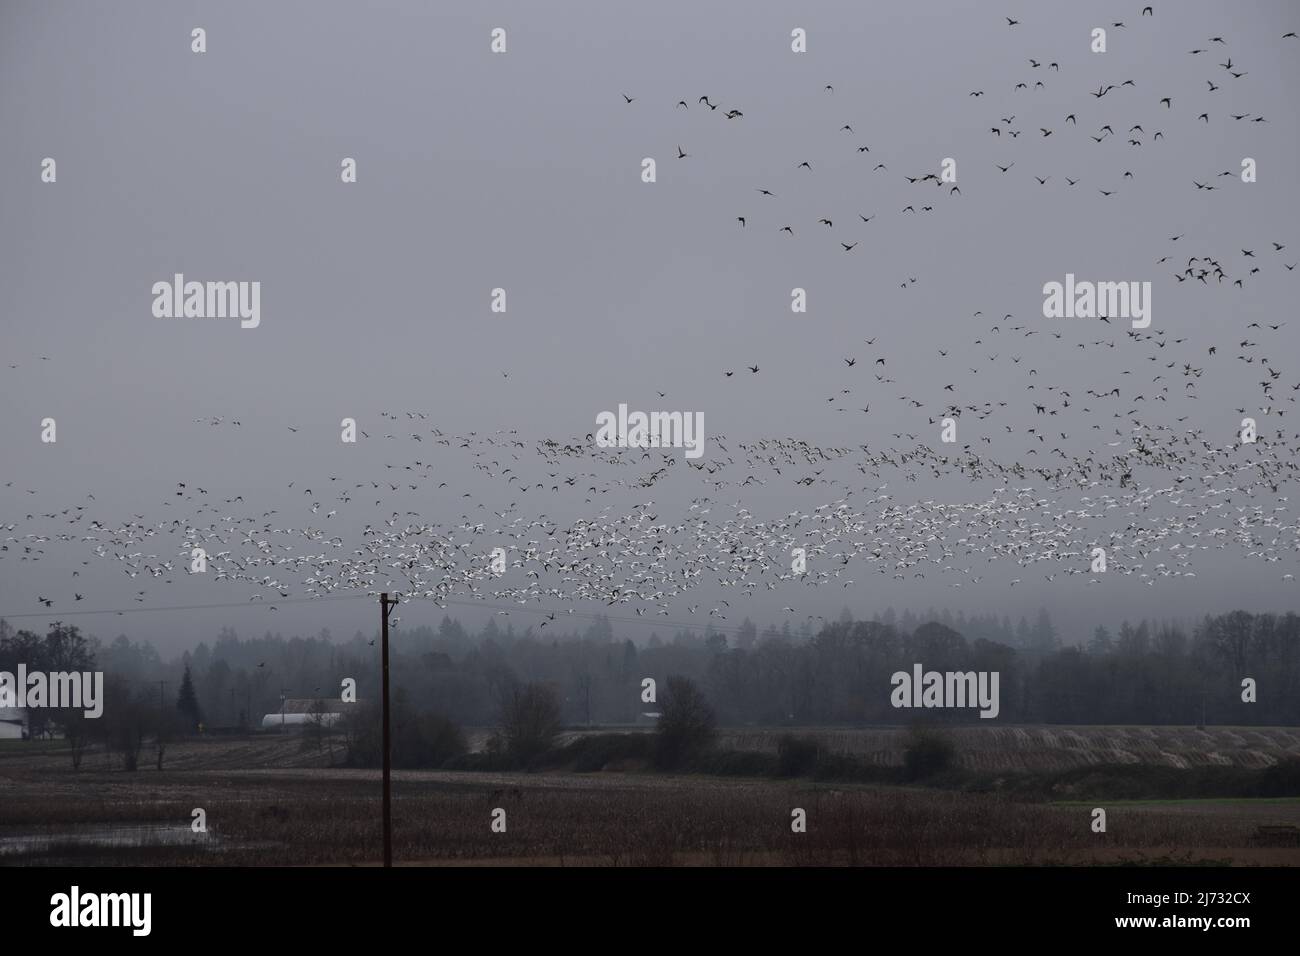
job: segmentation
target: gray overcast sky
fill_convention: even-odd
[[[413,444],[378,415],[420,410],[448,434],[517,429],[522,440],[582,438],[605,408],[702,411],[708,440],[792,436],[831,446],[938,447],[935,418],[948,403],[1008,402],[987,418],[962,417],[961,441],[1008,463],[1040,448],[1103,455],[1139,393],[1139,420],[1231,444],[1244,407],[1289,443],[1294,410],[1298,260],[1297,111],[1300,14],[1291,2],[1162,2],[1145,18],[1140,3],[413,3],[84,3],[5,0],[0,6],[0,392],[1,518],[12,536],[80,530],[40,516],[95,498],[90,514],[111,525],[139,514],[152,524],[193,513],[172,498],[178,481],[301,526],[304,486],[383,480],[417,457],[450,486],[342,508],[337,532],[350,538],[396,509],[450,525],[473,505],[566,517],[597,513],[577,492],[526,498],[473,470],[469,452]],[[1130,616],[1295,608],[1295,553],[1268,565],[1231,549],[1197,559],[1198,577],[1144,586],[1132,579],[1046,581],[1038,569],[990,569],[986,585],[954,592],[936,575],[899,582],[858,574],[859,588],[778,589],[736,605],[727,622],[781,620],[783,605],[822,615],[927,605],[1018,616],[1044,606],[1077,629]],[[35,563],[12,541],[0,574],[0,614],[69,611],[75,589],[93,609],[245,600],[251,591],[205,579],[141,583],[103,559],[84,567],[92,543],[51,541]],[[71,618],[105,639],[123,631],[175,650],[231,625],[241,633],[370,630],[371,609],[338,605]],[[1185,341],[1160,347],[1125,335],[1126,323],[1043,319],[1041,286],[1070,272],[1082,279],[1152,281],[1154,332]],[[740,491],[683,474],[619,503],[653,500],[667,522],[700,494],[773,516],[877,487],[850,467],[837,488],[795,486],[791,474]],[[150,286],[178,271],[191,279],[261,281],[261,325],[152,317]],[[983,501],[997,483],[953,477],[890,483],[897,500]],[[1175,280],[1190,256],[1218,261],[1229,281]],[[905,179],[938,172],[941,159],[955,157],[961,194]],[[1049,422],[1033,412],[1049,386],[1070,391],[1072,405]],[[338,442],[338,420],[350,414],[374,437],[351,448]],[[1123,405],[1089,403],[1084,391],[1123,386]],[[1259,182],[1247,186],[1236,175],[1243,156],[1259,161]],[[790,289],[808,289],[809,314],[790,313]],[[489,313],[489,291],[507,289],[509,313]],[[1108,52],[1089,52],[1092,27],[1108,27]],[[1282,373],[1268,401],[1260,355]],[[342,157],[357,158],[359,183],[340,183]],[[38,441],[43,417],[58,420],[58,444]],[[489,31],[507,29],[507,54],[489,53]],[[808,30],[808,53],[790,52],[792,28]],[[40,182],[42,158],[57,159],[57,184]],[[1182,363],[1205,369],[1187,398]],[[658,160],[658,182],[639,181],[645,156]],[[207,29],[207,53],[190,52],[194,26]],[[407,625],[441,617],[432,607],[406,612]],[[687,601],[715,607],[718,589]],[[540,463],[520,472],[545,481]]]

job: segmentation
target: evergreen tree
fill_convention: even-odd
[[[191,674],[191,669],[187,663],[177,699],[177,709],[184,719],[185,727],[188,732],[196,732],[201,721],[201,713]]]
[[[1030,646],[1032,637],[1031,630],[1027,621],[1022,615],[1015,629],[1015,646],[1022,648],[1026,648]]]
[[[1035,650],[1046,653],[1055,650],[1058,644],[1058,637],[1049,615],[1045,608],[1040,608],[1036,622],[1032,629],[1030,643]]]
[[[1109,631],[1104,625],[1099,625],[1095,628],[1093,636],[1089,644],[1089,652],[1096,655],[1102,655],[1110,653],[1113,649],[1114,643]]]

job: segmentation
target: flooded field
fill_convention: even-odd
[[[0,863],[26,863],[38,861],[48,864],[73,863],[84,865],[104,865],[149,851],[183,848],[188,852],[196,850],[215,852],[221,847],[220,837],[215,833],[196,834],[189,826],[168,824],[114,826],[67,826],[42,832],[7,835],[0,834]]]

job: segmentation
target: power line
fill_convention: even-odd
[[[183,611],[228,608],[245,608],[258,606],[251,601],[192,605],[159,606],[112,609],[59,611],[12,614],[0,614],[0,619],[9,620],[36,618],[59,618],[67,616],[78,616],[104,614],[121,614],[166,611]],[[345,600],[356,600],[368,597],[368,595],[333,595],[322,597],[281,599],[270,603],[270,607],[285,604]]]
[[[621,616],[594,612],[558,611],[542,608],[446,598],[425,598],[419,599],[432,601],[440,608],[453,606],[542,615],[557,621],[563,618],[597,621],[603,618],[614,623],[653,625],[682,629],[739,634],[744,628],[716,624],[654,619],[641,616]],[[64,617],[94,615],[118,615],[153,612],[246,608],[350,600],[367,600],[378,603],[377,595],[361,594],[348,594],[317,597],[289,598],[258,604],[253,601],[204,604],[143,607],[11,614],[0,614],[0,620],[14,620],[40,618],[59,620]],[[395,591],[409,600],[416,596]]]
[[[743,628],[737,627],[667,620],[659,621],[641,616],[630,617],[588,612],[557,612],[542,608],[532,608],[521,606],[512,607],[498,604],[450,599],[442,599],[439,606],[448,605],[489,608],[495,610],[500,610],[547,615],[554,615],[557,621],[562,618],[575,618],[594,621],[603,618],[615,623],[658,624],[669,627],[731,633],[739,633]]]

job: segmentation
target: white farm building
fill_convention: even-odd
[[[26,710],[12,707],[0,707],[0,740],[7,739],[24,739],[28,734],[28,724]]]
[[[288,698],[283,701],[282,709],[265,715],[262,721],[262,729],[269,730],[300,731],[310,726],[318,724],[324,727],[334,727],[350,709],[358,708],[358,703],[345,703],[336,699],[298,699]]]

